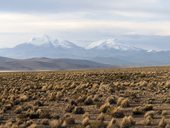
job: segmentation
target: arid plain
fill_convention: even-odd
[[[69,71],[41,72],[4,72],[0,73],[0,127],[3,128],[27,128],[25,127],[34,128],[134,128],[141,128],[145,127],[150,128],[170,128],[170,67],[149,67],[147,68],[138,68],[116,69],[83,70]]]

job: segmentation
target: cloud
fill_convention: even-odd
[[[49,33],[53,31],[62,32],[83,31],[106,31],[110,32],[110,30],[114,31],[119,29],[123,30],[124,28],[125,32],[121,34],[126,34],[126,29],[130,32],[136,32],[143,31],[147,33],[150,32],[156,34],[157,34],[163,31],[165,33],[166,31],[168,35],[170,30],[170,25],[169,21],[156,21],[154,22],[150,21],[144,22],[123,20],[119,19],[115,20],[110,20],[106,19],[100,20],[96,19],[78,18],[60,18],[56,17],[59,15],[43,15],[35,16],[37,15],[19,14],[12,14],[8,13],[10,14],[0,14],[0,32],[6,32],[15,33],[15,32],[19,33],[23,32],[30,33]],[[127,15],[126,12],[125,15]]]
[[[28,1],[20,0],[3,0],[5,1],[0,1],[0,12],[5,13],[3,12],[14,13],[20,13],[36,15],[48,15],[55,14],[59,15],[56,17],[61,18],[66,17],[71,19],[78,18],[98,19],[98,20],[102,19],[115,20],[119,19],[128,20],[141,20],[145,21],[152,20],[162,20],[166,19],[166,20],[170,18],[168,14],[170,13],[170,7],[169,9],[170,2],[167,0],[162,1],[160,0],[103,0],[82,0],[84,1],[76,0],[26,0]]]
[[[154,10],[156,9],[154,7],[161,1],[157,0],[104,0],[106,1],[100,0],[86,0],[82,1],[78,0],[26,0],[28,1],[20,0],[6,0],[0,2],[0,10],[3,11],[30,12],[40,12],[38,13],[51,12],[55,13],[59,12],[86,11],[93,11],[100,10],[98,11],[104,10],[102,11],[106,10],[129,9],[143,9],[150,8]]]
[[[0,2],[0,42],[10,42],[10,36],[12,37],[11,41],[17,42],[27,38],[31,36],[42,34],[48,34],[56,36],[60,36],[67,39],[71,38],[78,39],[92,39],[93,37],[98,38],[104,38],[106,37],[121,34],[119,35],[130,34],[139,34],[152,35],[150,34],[159,35],[170,35],[170,19],[169,15],[170,11],[169,4],[170,6],[170,1],[166,0],[162,1],[163,0],[81,0],[18,0],[5,0]]]

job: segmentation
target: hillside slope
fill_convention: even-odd
[[[98,63],[91,61],[87,60],[69,59],[59,59],[41,58],[23,59],[14,59],[2,57],[0,57],[0,70],[58,70],[75,69],[80,69],[97,68],[103,68],[110,67],[109,65]]]

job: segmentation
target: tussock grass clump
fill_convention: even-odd
[[[42,125],[49,125],[49,120],[47,119],[42,119],[41,122]]]
[[[102,113],[101,113],[97,116],[97,120],[100,121],[104,121],[105,119],[105,115]]]
[[[77,100],[77,103],[84,103],[84,102],[86,98],[85,96],[79,96]]]
[[[49,86],[45,85],[43,86],[42,86],[41,90],[44,91],[46,91],[48,87]]]
[[[117,102],[116,98],[112,96],[113,97],[109,97],[106,99],[106,103],[107,102],[111,105],[115,105]]]
[[[48,96],[49,101],[55,101],[56,99],[56,94],[54,93],[50,93]]]
[[[20,95],[19,100],[20,102],[24,102],[28,101],[29,97],[26,95]]]
[[[124,107],[129,107],[130,106],[129,101],[129,99],[125,98],[127,99],[122,100],[121,104],[120,105],[120,106],[126,108]]]
[[[66,117],[63,122],[62,125],[62,127],[69,127],[70,125],[74,125],[75,124],[75,120],[71,115],[70,117]]]
[[[117,101],[117,105],[120,106],[121,104],[121,102],[125,99],[123,97],[119,97]]]
[[[39,118],[44,118],[42,119],[46,118],[50,119],[51,117],[51,115],[48,110],[45,110],[39,109],[35,112],[38,114],[39,114]]]
[[[75,107],[73,111],[74,114],[84,114],[85,112],[85,110],[81,107]]]
[[[156,111],[149,111],[145,113],[144,118],[148,117],[149,116],[152,118],[154,118],[155,112]]]
[[[110,122],[108,123],[107,128],[119,128],[121,126],[119,124],[115,118],[112,118]]]
[[[39,114],[32,110],[27,113],[27,117],[29,117],[31,119],[38,119],[39,118]]]
[[[38,128],[38,125],[36,123],[34,123],[32,124],[27,128]]]
[[[3,111],[6,112],[7,110],[11,110],[13,106],[11,103],[6,104],[3,108]]]
[[[103,104],[99,109],[99,110],[101,113],[105,113],[109,111],[110,107],[111,106],[107,103]]]
[[[84,128],[94,128],[90,125],[88,125]]]
[[[160,121],[159,122],[158,127],[161,128],[165,128],[167,126],[167,122],[165,118],[166,117],[162,117]]]
[[[65,111],[65,112],[72,113],[75,108],[75,106],[71,105],[67,105]]]
[[[130,125],[135,125],[136,123],[136,122],[132,116],[128,116],[129,122],[132,124]]]
[[[13,102],[14,105],[19,105],[21,103],[19,99],[15,99]]]
[[[85,118],[86,117],[90,117],[89,113],[87,112],[85,113],[84,113],[82,117]]]
[[[99,102],[101,99],[99,95],[97,93],[95,96],[94,94],[93,101],[95,102]]]
[[[36,100],[34,103],[35,106],[39,106],[39,107],[44,105],[44,103],[42,101]]]
[[[84,104],[87,105],[93,105],[94,104],[93,100],[91,96],[89,96],[85,99]]]
[[[166,116],[170,114],[170,112],[166,111],[168,110],[163,110],[161,114],[162,116]]]
[[[134,124],[135,126],[135,122],[133,118],[134,117],[128,116],[130,117],[125,116],[122,120],[120,126],[122,128],[131,128]]]
[[[23,110],[22,106],[17,106],[14,111],[14,113],[19,114],[21,114]]]
[[[98,121],[100,122],[95,122],[95,124],[93,128],[106,128],[107,126],[108,125],[104,122],[102,122]]]
[[[85,117],[82,121],[81,124],[85,127],[89,125],[90,125],[90,121],[89,117]]]
[[[144,118],[144,124],[147,125],[151,125],[153,121],[153,118],[150,116],[146,116],[148,117]]]
[[[165,100],[165,104],[166,103],[170,104],[170,98],[168,98]]]
[[[76,105],[78,105],[76,101],[72,100],[70,101],[70,105],[78,106]]]
[[[60,119],[60,115],[56,113],[53,113],[50,115],[51,119]]]
[[[150,111],[148,114],[152,114],[150,113],[154,114],[154,111],[151,110],[153,110],[153,106],[151,105],[146,105],[143,107],[137,107],[133,108],[132,112],[134,116],[135,115],[143,115],[145,112]]]
[[[49,121],[49,126],[52,128],[61,128],[62,124],[62,121],[60,120],[53,120]]]
[[[166,128],[170,128],[170,124],[168,124],[164,127]]]
[[[7,121],[6,123],[1,125],[0,128],[12,128],[13,126],[11,121]]]
[[[149,111],[153,110],[153,105],[149,104],[148,104],[144,106],[143,110],[145,111]]]
[[[111,111],[111,115],[115,118],[123,118],[125,115],[123,111],[118,107],[119,108],[115,108]]]
[[[29,120],[25,122],[25,124],[27,127],[32,125],[33,123],[34,125],[34,121],[30,120]],[[18,125],[19,124],[18,121],[16,124]],[[23,122],[20,123],[21,125]]]
[[[100,92],[110,92],[111,87],[110,84],[108,84],[100,83],[98,90]]]
[[[61,100],[63,96],[62,92],[57,92],[56,97],[57,100]]]
[[[148,83],[145,81],[141,81],[137,84],[139,84],[139,86],[147,86]]]
[[[135,115],[143,115],[145,112],[142,107],[137,107],[133,108],[132,112],[134,116]]]
[[[129,101],[129,99],[127,98],[119,97],[117,103],[117,105],[125,108],[125,107],[129,107],[130,106]]]

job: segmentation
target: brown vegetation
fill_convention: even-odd
[[[155,67],[151,68],[142,68],[120,69],[95,70],[73,71],[44,72],[0,73],[0,128],[42,128],[132,128],[141,128],[145,127],[150,128],[168,128],[170,124],[170,67]]]

